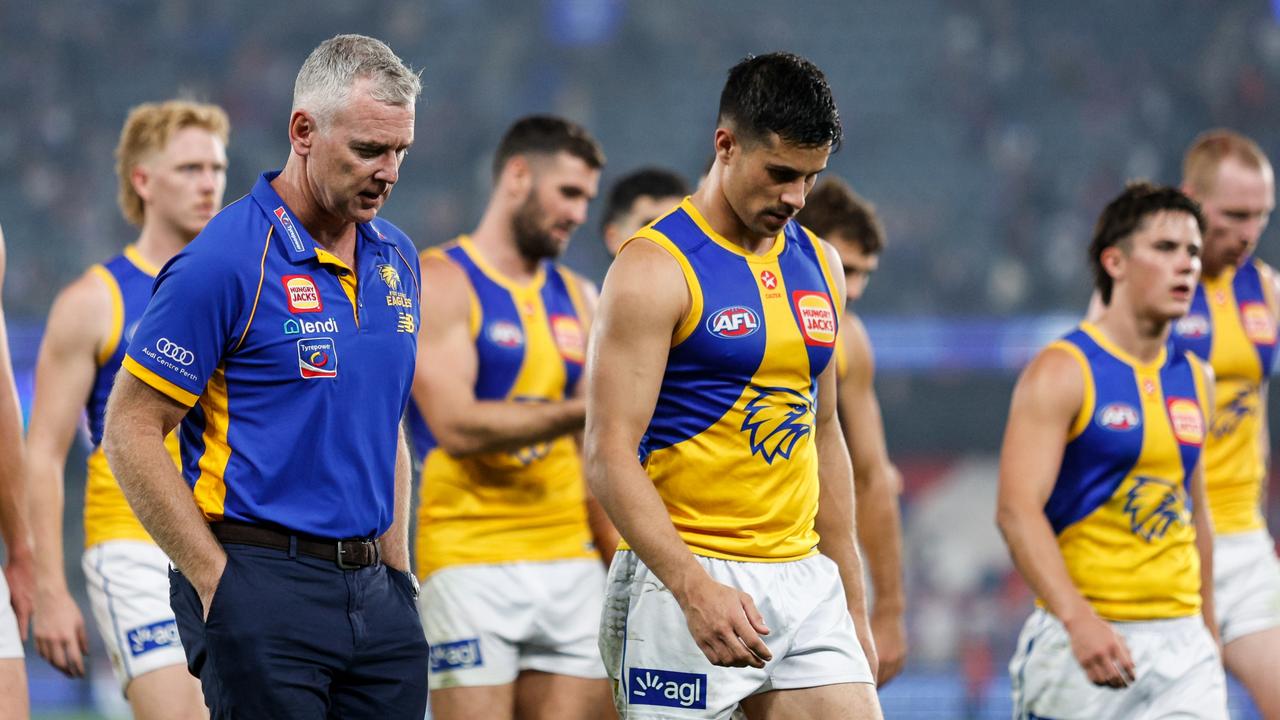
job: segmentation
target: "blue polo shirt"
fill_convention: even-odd
[[[269,184],[279,172],[264,173],[250,194],[223,209],[158,275],[153,296],[133,335],[122,367],[147,384],[191,409],[181,424],[182,473],[206,519],[275,524],[300,533],[331,538],[371,537],[383,534],[393,520],[394,478],[399,424],[409,398],[417,351],[419,263],[413,244],[402,232],[381,218],[358,226],[355,270],[318,246]]]

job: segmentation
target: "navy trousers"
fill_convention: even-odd
[[[191,673],[199,678],[213,720],[364,720],[422,720],[427,702],[428,649],[418,615],[414,587],[405,575],[380,564],[348,571],[327,560],[254,546],[227,544],[228,562],[205,621],[197,591],[180,572],[170,570],[170,598]]]

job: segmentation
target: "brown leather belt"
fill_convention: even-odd
[[[297,553],[330,561],[344,569],[353,569],[375,565],[380,561],[376,540],[370,539],[329,540],[294,534],[264,526],[225,521],[210,523],[210,528],[215,537],[224,544],[240,544],[289,551],[292,544]]]

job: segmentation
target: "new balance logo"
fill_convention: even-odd
[[[429,660],[431,672],[438,672],[478,667],[484,664],[477,637],[463,640],[437,644],[431,647]]]
[[[667,670],[634,667],[629,669],[628,680],[629,700],[631,704],[698,709],[706,709],[707,678],[705,674],[686,673]]]

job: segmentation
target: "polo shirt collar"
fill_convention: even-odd
[[[281,238],[290,260],[294,263],[313,261],[317,258],[316,252],[318,245],[270,184],[282,171],[277,170],[265,172],[261,175],[252,190],[250,195],[261,208]],[[358,233],[366,240],[389,244],[395,243],[375,227],[373,223],[361,223],[357,225]]]

